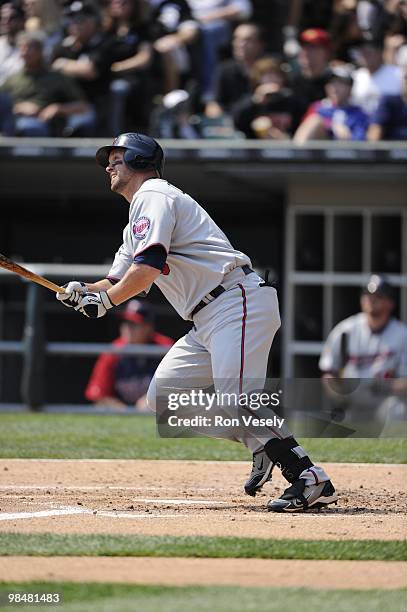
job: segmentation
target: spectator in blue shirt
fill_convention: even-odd
[[[403,82],[403,90],[401,95],[385,95],[380,99],[378,108],[372,115],[368,132],[367,137],[369,141],[388,140],[407,140],[407,65],[404,69]]]
[[[310,140],[328,139],[341,140],[365,140],[369,122],[368,115],[359,107],[350,103],[350,99],[353,82],[351,72],[346,66],[337,66],[332,68],[325,87],[327,97],[313,104],[294,136],[294,140],[300,144]]]

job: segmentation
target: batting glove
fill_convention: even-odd
[[[65,288],[65,293],[56,293],[56,299],[61,302],[65,306],[71,308],[77,306],[82,293],[83,295],[86,291],[86,284],[82,282],[78,281],[72,281],[62,286]]]
[[[106,291],[102,291],[97,293],[87,293],[80,295],[80,299],[78,303],[75,307],[75,310],[79,311],[85,316],[89,318],[99,318],[104,316],[108,310],[116,306],[111,301]]]

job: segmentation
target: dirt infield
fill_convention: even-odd
[[[108,557],[55,557],[43,558],[21,557],[11,557],[0,559],[0,574],[4,580],[17,581],[37,580],[85,582],[98,582],[148,584],[173,586],[208,585],[259,587],[309,587],[315,585],[326,588],[347,589],[382,589],[401,588],[407,585],[406,573],[407,563],[401,562],[355,561],[319,561],[256,559],[208,559]]]
[[[240,462],[126,461],[21,460],[3,459],[0,463],[0,532],[94,533],[160,535],[191,535],[342,540],[351,539],[402,540],[407,534],[405,511],[407,504],[406,475],[407,466],[378,464],[325,464],[340,495],[339,503],[322,511],[293,515],[284,515],[267,512],[265,506],[268,499],[277,496],[286,485],[278,472],[273,479],[255,499],[243,495],[242,486],[248,471],[248,464]],[[239,567],[247,567],[247,560],[232,559],[222,560],[223,575],[231,582],[222,582],[217,567],[218,560],[170,559],[93,559],[82,558],[79,562],[72,559],[27,559],[1,558],[2,572],[10,579],[29,578],[50,577],[50,573],[58,579],[85,580],[89,566],[92,579],[143,580],[157,584],[153,577],[166,575],[167,584],[178,584],[167,568],[172,566],[176,575],[184,575],[184,584],[242,584]],[[295,567],[295,586],[307,585],[308,567],[327,576],[326,584],[338,588],[368,588],[407,585],[406,563],[327,561],[280,561],[250,560],[250,584],[264,584],[264,576],[275,563],[292,577],[291,564]],[[141,567],[150,568],[145,574],[134,569]],[[204,561],[209,564],[204,569],[199,563]]]

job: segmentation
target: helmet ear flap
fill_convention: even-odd
[[[142,159],[140,155],[135,151],[131,149],[126,149],[123,156],[124,161],[129,168],[136,170],[143,170],[154,166],[151,162]]]
[[[143,158],[138,152],[131,149],[125,149],[123,156],[124,163],[133,170],[146,170],[148,167],[157,170],[161,178],[162,172],[162,158],[159,163],[156,167],[156,160],[152,159],[148,160]]]

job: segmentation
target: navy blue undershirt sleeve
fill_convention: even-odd
[[[138,255],[134,256],[134,263],[145,264],[160,270],[161,271],[163,270],[166,262],[167,254],[166,249],[161,245],[152,245]]]

